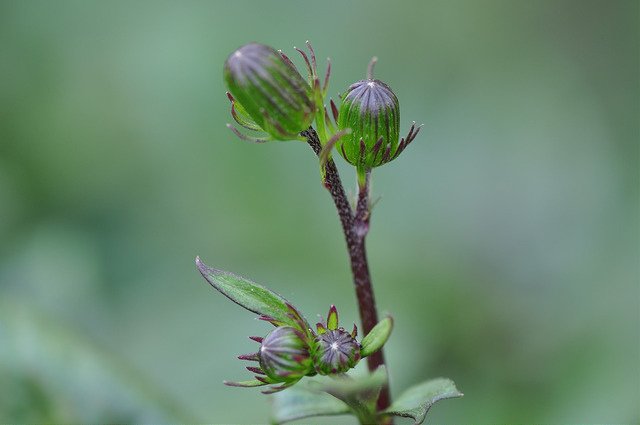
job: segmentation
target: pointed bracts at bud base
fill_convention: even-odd
[[[201,274],[212,287],[240,306],[258,315],[258,319],[276,327],[264,337],[252,336],[248,338],[261,345],[257,352],[240,355],[238,359],[255,363],[245,368],[254,374],[254,379],[240,382],[224,381],[226,385],[240,387],[272,386],[263,392],[268,394],[280,391],[293,385],[305,376],[324,375],[343,373],[356,366],[360,359],[372,354],[383,346],[391,331],[392,323],[390,318],[382,319],[360,343],[356,339],[358,332],[355,323],[351,333],[339,326],[338,312],[334,304],[330,308],[326,320],[316,325],[316,333],[298,309],[283,297],[265,287],[238,275],[206,266],[200,259],[196,257],[196,264]]]
[[[230,125],[231,130],[241,138],[258,142],[273,140],[291,140],[300,138],[299,133],[309,127],[313,120],[317,109],[312,88],[297,71],[290,61],[271,47],[256,43],[250,43],[239,48],[229,56],[224,65],[224,79],[229,91],[228,96],[232,104],[232,115],[238,124],[252,131],[263,131],[268,136],[260,138],[247,137]]]
[[[304,319],[294,307],[287,302],[288,315],[296,326],[288,326],[271,317],[262,315],[257,318],[270,323],[277,327],[265,337],[252,336],[248,338],[259,343],[260,347],[257,353],[247,354],[238,356],[239,360],[258,361],[259,367],[251,366],[245,368],[255,374],[255,380],[239,382],[224,381],[228,386],[251,387],[282,383],[262,392],[268,394],[278,392],[296,383],[304,376],[311,376],[316,374],[311,357],[310,346],[313,342],[314,335]]]
[[[369,65],[367,79],[359,81],[351,85],[343,97],[337,121],[340,130],[351,128],[351,134],[342,137],[336,144],[338,151],[346,161],[357,167],[360,177],[373,168],[386,163],[396,158],[414,139],[420,130],[420,126],[416,127],[414,122],[406,138],[399,139],[400,111],[398,99],[389,86],[380,80],[373,78],[373,68],[377,59],[373,58]]]
[[[337,309],[332,304],[327,318],[326,325],[322,323],[317,324],[318,334],[312,346],[313,363],[316,371],[322,375],[327,375],[339,373],[343,373],[356,366],[361,357],[360,350],[360,344],[356,341],[357,329],[355,325],[352,333],[349,333],[339,326]]]

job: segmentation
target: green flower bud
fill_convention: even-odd
[[[414,123],[406,138],[399,139],[399,129],[400,109],[397,97],[388,85],[381,81],[373,78],[373,68],[376,58],[369,64],[368,78],[352,84],[343,96],[341,105],[338,115],[337,123],[340,130],[351,129],[351,133],[344,136],[337,142],[337,149],[347,162],[357,167],[359,174],[363,174],[376,167],[395,159],[416,136],[420,127],[416,128]]]
[[[285,326],[276,328],[263,339],[258,353],[259,363],[262,370],[269,378],[275,382],[283,382],[285,383],[300,380],[303,376],[313,372],[313,368],[308,345],[303,333],[292,327]]]
[[[289,60],[271,47],[256,43],[250,43],[239,48],[229,56],[224,65],[224,79],[230,93],[229,97],[232,102],[232,114],[237,123],[250,130],[261,130],[270,135],[265,139],[255,139],[255,141],[299,139],[299,132],[307,129],[313,121],[316,110],[316,105],[312,88],[297,71]],[[249,139],[238,132],[235,128],[231,127],[239,137]]]

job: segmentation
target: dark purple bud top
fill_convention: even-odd
[[[357,364],[361,357],[360,352],[360,344],[353,338],[351,334],[340,328],[333,330],[329,330],[317,336],[313,345],[313,361],[316,371],[322,375],[327,375],[346,372]]]
[[[276,328],[263,339],[258,355],[261,368],[268,377],[277,382],[282,382],[295,381],[308,374],[313,372],[313,368],[309,350],[309,346],[303,333],[296,328],[285,326]]]

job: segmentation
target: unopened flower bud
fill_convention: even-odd
[[[349,333],[339,326],[339,322],[337,309],[332,305],[330,309],[325,323],[320,323],[316,324],[318,333],[312,345],[312,356],[315,369],[320,375],[326,375],[346,372],[357,364],[361,357],[360,350],[360,344],[356,341],[357,329],[354,324],[353,332]]]
[[[309,347],[303,334],[298,330],[292,327],[284,326],[277,328],[267,335],[262,341],[258,354],[260,366],[266,375],[273,380],[279,382],[288,382],[298,380],[313,371],[312,361],[310,356]]]
[[[340,328],[335,330],[328,330],[316,338],[313,350],[313,361],[316,371],[322,375],[326,375],[346,372],[357,364],[361,357],[360,352],[360,345],[351,335],[351,334]]]
[[[288,140],[298,138],[300,132],[307,129],[313,120],[316,108],[311,87],[292,65],[290,61],[285,60],[281,54],[269,46],[256,43],[250,43],[239,48],[228,57],[224,67],[224,78],[231,96],[233,117],[240,125],[251,130],[263,130],[274,140]]]
[[[415,137],[419,130],[414,124],[406,138],[399,139],[399,129],[400,109],[397,97],[388,85],[381,81],[373,78],[373,69],[376,59],[374,58],[369,66],[368,78],[352,84],[343,96],[338,118],[338,128],[343,129],[351,128],[351,133],[341,138],[336,145],[338,150],[345,160],[358,168],[359,173],[363,173],[392,160],[396,158]]]

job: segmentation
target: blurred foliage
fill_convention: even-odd
[[[300,142],[253,146],[236,140],[224,126],[229,119],[221,68],[228,52],[254,39],[291,52],[310,38],[320,57],[331,56],[335,68],[330,92],[335,95],[364,74],[369,57],[378,55],[377,76],[391,85],[402,103],[402,134],[414,119],[427,125],[401,158],[374,171],[373,193],[384,196],[374,209],[369,249],[379,308],[393,313],[396,327],[386,349],[393,393],[431,377],[449,376],[466,397],[432,409],[432,423],[639,423],[639,228],[638,224],[639,6],[637,1],[560,0],[360,1],[167,1],[2,1],[0,8],[0,422],[165,423],[183,421],[254,423],[268,420],[268,399],[255,391],[224,388],[221,381],[245,376],[234,355],[251,351],[253,343],[243,338],[261,326],[206,285],[192,263],[195,256],[270,286],[305,311],[322,313],[335,302],[345,322],[358,318],[345,250],[334,208],[320,184],[317,163],[309,148]],[[354,181],[353,172],[341,163],[345,182]],[[343,416],[318,423],[345,423]]]

